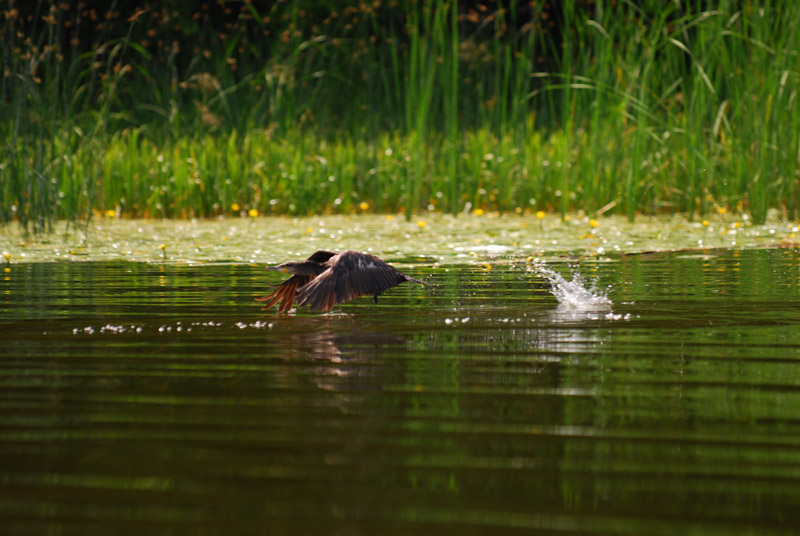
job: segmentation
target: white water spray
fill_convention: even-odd
[[[572,280],[568,281],[560,274],[541,265],[535,265],[536,272],[547,279],[551,285],[553,295],[557,298],[561,307],[582,311],[599,310],[609,310],[612,304],[605,294],[592,287],[588,287],[579,272],[573,272]]]

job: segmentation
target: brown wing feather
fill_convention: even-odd
[[[332,255],[324,263],[328,268],[309,283],[299,288],[295,297],[298,308],[307,304],[312,311],[330,311],[334,305],[341,304],[362,296],[374,296],[407,281],[425,284],[421,281],[409,277],[373,255],[351,251],[345,251],[337,255],[324,251],[320,251],[314,254]]]
[[[255,298],[256,301],[263,302],[268,302],[262,308],[263,311],[271,308],[280,301],[279,313],[285,313],[290,309],[296,297],[297,289],[302,287],[310,282],[314,276],[297,274],[292,276],[280,285],[271,293],[262,297]],[[325,250],[318,250],[306,259],[308,260],[322,264],[326,262],[338,253]]]
[[[262,297],[255,298],[256,301],[267,302],[261,309],[266,310],[274,306],[276,303],[281,302],[279,308],[279,312],[284,313],[290,309],[295,299],[297,289],[307,284],[312,278],[312,276],[304,275],[293,275],[276,288],[272,293]]]
[[[334,256],[338,254],[335,252],[324,250],[318,250],[306,259],[312,261],[319,263],[324,263]]]
[[[352,299],[359,296],[372,295],[377,295],[405,281],[407,277],[377,257],[367,254],[352,252],[344,252],[348,255],[342,254],[342,263],[346,265],[348,276],[347,281],[343,290]]]
[[[334,305],[345,303],[361,296],[376,295],[409,279],[406,276],[374,255],[350,251],[346,251],[333,257],[326,263],[329,267],[310,283],[298,291],[296,299],[298,306],[309,305],[312,311],[330,311]]]
[[[334,304],[331,298],[335,296],[335,277],[330,267],[308,284],[299,289],[296,296],[296,300],[298,307],[308,305],[312,311],[330,311]]]

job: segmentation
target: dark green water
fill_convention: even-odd
[[[800,254],[792,249],[625,256],[613,262],[581,261],[583,278],[609,293],[611,310],[572,310],[559,305],[546,281],[525,265],[419,267],[406,271],[436,284],[432,291],[408,284],[391,290],[376,304],[364,298],[323,315],[275,316],[252,301],[275,277],[252,265],[177,266],[117,263],[62,263],[15,265],[0,274],[0,530],[4,534],[490,534],[538,529],[539,533],[690,534],[789,534],[800,528]],[[568,276],[569,265],[552,263],[547,266]]]

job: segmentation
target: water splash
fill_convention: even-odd
[[[581,275],[577,270],[573,272],[571,281],[567,281],[562,275],[541,265],[534,265],[536,272],[547,279],[551,285],[553,294],[559,302],[560,307],[579,311],[602,310],[609,310],[613,302],[603,293],[592,286],[587,286]]]
[[[131,324],[127,325],[107,324],[99,327],[90,325],[83,327],[77,327],[72,330],[73,335],[93,335],[97,334],[108,335],[130,334],[151,336],[154,331],[160,334],[189,333],[195,330],[200,331],[209,329],[230,329],[234,327],[240,330],[249,329],[270,329],[274,328],[274,322],[269,322],[262,320],[257,320],[253,322],[244,322],[240,321],[231,323],[209,320],[211,321],[196,321],[185,323],[181,321],[165,324]]]

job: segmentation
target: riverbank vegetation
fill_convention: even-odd
[[[537,2],[376,1],[372,2],[206,2],[191,9],[181,2],[64,2],[9,2],[2,16],[0,143],[0,221],[15,221],[39,231],[59,219],[81,220],[99,211],[125,218],[211,217],[242,212],[298,215],[404,211],[407,217],[419,211],[582,212],[591,215],[683,212],[691,219],[710,212],[744,212],[760,223],[773,208],[791,219],[797,217],[800,152],[799,59],[800,4],[741,1],[706,7],[703,2],[618,2],[567,0],[558,6]]]

